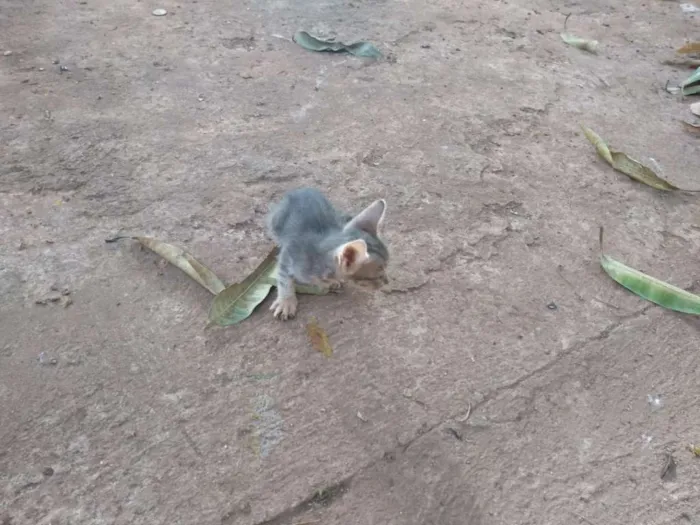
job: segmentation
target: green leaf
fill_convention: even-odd
[[[230,285],[216,296],[210,308],[209,317],[210,323],[222,326],[227,326],[239,323],[249,317],[255,309],[268,295],[274,284],[274,273],[276,269],[276,259],[279,252],[279,248],[274,248],[252,273],[241,282]]]
[[[359,57],[379,58],[383,55],[375,46],[370,43],[362,41],[350,44],[346,44],[330,40],[322,40],[315,37],[304,31],[297,31],[293,38],[294,42],[307,50],[319,52],[347,52]]]
[[[121,239],[127,238],[135,240],[144,246],[162,257],[170,263],[180,269],[193,279],[215,295],[224,290],[225,286],[221,280],[210,270],[199,262],[191,255],[178,247],[149,237],[133,236],[123,236],[106,240],[106,242],[114,242]]]
[[[696,94],[700,92],[700,66],[691,76],[681,83],[681,95],[689,95]]]
[[[598,48],[598,41],[594,40],[589,40],[580,38],[573,35],[565,33],[561,33],[560,35],[563,41],[567,44],[571,46],[588,52],[596,55]]]
[[[599,239],[600,245],[600,263],[606,273],[619,284],[639,296],[651,302],[668,309],[683,313],[700,315],[700,297],[682,289],[645,274],[637,270],[627,266],[603,253],[603,230],[601,226]]]
[[[275,247],[250,275],[241,282],[232,284],[220,292],[215,298],[211,306],[209,314],[209,322],[221,326],[228,326],[239,323],[249,317],[257,307],[269,294],[271,289],[276,286],[276,281],[278,268],[277,263],[277,257],[279,253],[279,248]],[[329,293],[328,289],[315,286],[296,284],[295,288],[298,293],[310,295],[325,295]]]
[[[611,150],[601,137],[593,131],[585,126],[581,126],[585,136],[596,148],[598,154],[612,166],[616,170],[639,182],[643,183],[653,188],[664,191],[679,190],[679,188],[657,175],[654,171],[622,152]]]

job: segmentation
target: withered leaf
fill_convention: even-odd
[[[692,123],[682,120],[681,122],[686,130],[690,133],[700,137],[700,124],[696,124]]]
[[[333,351],[326,333],[318,323],[316,319],[312,317],[306,327],[308,337],[314,349],[322,353],[326,357],[332,357]]]
[[[700,53],[700,42],[692,41],[693,42],[688,42],[676,50],[677,53],[682,54],[689,54]]]
[[[624,153],[610,149],[603,139],[592,130],[584,126],[581,126],[585,136],[596,148],[598,154],[612,166],[616,170],[639,182],[643,183],[653,188],[664,191],[679,190],[679,188],[659,176],[652,170]]]
[[[106,242],[114,242],[126,238],[132,239],[137,241],[145,247],[162,257],[171,264],[179,268],[189,276],[208,290],[215,295],[224,290],[225,286],[221,280],[210,270],[194,258],[191,254],[176,246],[163,242],[151,237],[135,236],[121,236],[106,240]]]

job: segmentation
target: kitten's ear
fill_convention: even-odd
[[[369,257],[365,240],[359,239],[344,244],[337,248],[335,254],[336,263],[343,274],[353,274]]]
[[[374,202],[347,223],[344,228],[347,230],[353,228],[362,230],[372,235],[377,236],[378,228],[382,221],[383,220],[386,208],[386,203],[384,199],[381,199]]]

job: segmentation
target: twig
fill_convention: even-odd
[[[472,405],[470,401],[469,404],[467,412],[465,416],[456,419],[459,423],[463,423],[467,421],[470,416],[472,408]]]
[[[572,13],[570,13],[566,15],[564,22],[564,31],[566,31],[568,19],[572,16]]]

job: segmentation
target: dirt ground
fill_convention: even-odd
[[[661,63],[696,32],[698,18],[673,1],[467,1],[113,0],[0,1],[0,521],[3,525],[162,524],[281,525],[700,524],[700,464],[687,445],[700,441],[699,322],[648,304],[615,285],[598,267],[597,226],[605,224],[609,253],[642,270],[686,288],[698,278],[700,235],[697,195],[663,194],[633,182],[604,165],[580,131],[580,122],[684,188],[700,188],[698,141],[680,126],[690,104],[663,90],[692,71]],[[392,252],[390,289],[374,293],[350,289],[341,296],[302,297],[296,321],[276,322],[265,305],[238,327],[204,330],[211,295],[179,271],[128,241],[105,245],[104,239],[120,233],[147,234],[183,246],[231,283],[253,269],[270,247],[262,226],[268,202],[299,185],[319,186],[339,205],[353,211],[382,196],[389,204],[383,232]],[[380,62],[305,51],[289,40],[298,28],[348,41],[369,39],[388,56]],[[310,347],[303,326],[312,315],[328,330],[335,354],[328,359]],[[565,46],[559,36],[568,13],[567,31],[602,42],[598,56]],[[670,453],[675,463],[661,479]]]

